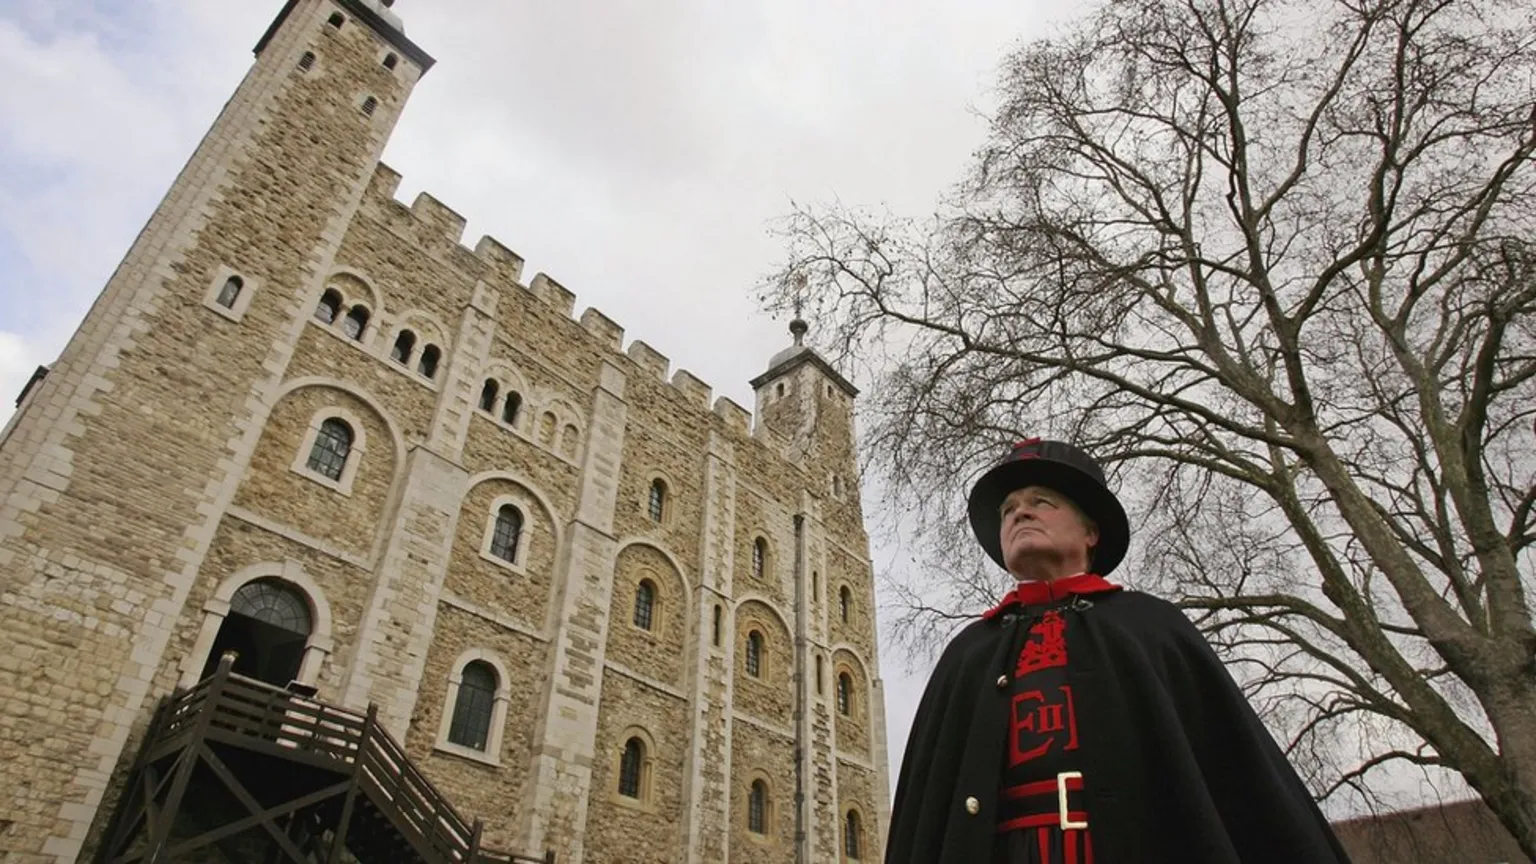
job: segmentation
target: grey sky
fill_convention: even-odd
[[[401,0],[396,5],[410,36],[440,61],[416,90],[384,156],[404,177],[400,198],[427,190],[469,219],[466,243],[488,233],[528,259],[527,275],[544,270],[625,327],[627,339],[641,338],[742,405],[752,405],[748,381],[787,340],[783,324],[756,313],[749,289],[779,258],[767,227],[795,201],[842,201],[921,216],[960,173],[983,128],[974,110],[985,107],[994,69],[1007,47],[1078,5],[1040,0],[884,0],[874,3],[587,0]],[[50,0],[0,0],[0,229],[0,423],[34,366],[52,361],[251,61],[250,49],[281,6],[280,0],[103,0],[66,4]],[[927,669],[909,675],[889,649],[883,655],[893,779]],[[896,550],[876,548],[876,561],[889,560]]]

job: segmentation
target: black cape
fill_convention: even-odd
[[[1096,861],[1106,864],[1326,864],[1349,861],[1314,800],[1199,630],[1171,603],[1141,592],[1120,591],[1085,596],[1089,609],[1067,607],[1068,678],[1076,708],[1089,825]],[[914,719],[896,788],[885,860],[889,864],[987,864],[996,834],[998,789],[1007,735],[1009,693],[997,684],[999,674],[1011,674],[1021,640],[1018,630],[1033,623],[1016,608],[966,626],[950,643],[933,672]],[[969,796],[981,802],[976,816],[966,810]]]

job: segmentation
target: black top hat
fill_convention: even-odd
[[[1129,528],[1127,516],[1119,501],[1107,487],[1104,473],[1098,464],[1082,450],[1070,444],[1033,438],[1015,444],[1001,462],[986,472],[974,485],[968,499],[969,520],[978,541],[995,562],[1006,569],[1000,538],[1002,503],[1013,491],[1034,485],[1050,488],[1068,497],[1098,526],[1099,540],[1090,566],[1098,575],[1107,575],[1121,562],[1128,548]]]

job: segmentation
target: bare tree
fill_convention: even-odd
[[[1055,37],[1022,46],[1007,58],[989,138],[936,218],[922,223],[834,207],[798,208],[785,220],[788,262],[765,282],[765,306],[808,301],[824,346],[873,380],[862,410],[869,464],[905,522],[945,565],[941,580],[897,585],[903,633],[921,641],[952,616],[975,613],[995,596],[996,580],[966,549],[961,482],[994,460],[1011,438],[1038,433],[1070,437],[1107,461],[1133,511],[1139,550],[1130,578],[1178,598],[1221,649],[1251,665],[1242,676],[1319,795],[1369,791],[1369,780],[1396,763],[1458,771],[1536,858],[1536,636],[1531,613],[1536,467],[1536,15],[1528,2],[1395,0],[1112,0]],[[1360,757],[1344,765],[1335,760],[1345,733]]]

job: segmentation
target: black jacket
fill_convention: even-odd
[[[1328,864],[1349,861],[1309,793],[1218,658],[1194,625],[1172,604],[1141,592],[1122,591],[1086,596],[1067,611],[1068,679],[1075,699],[1088,818],[1096,860],[1102,864]],[[885,861],[890,864],[987,864],[996,835],[997,797],[1007,735],[1008,696],[997,677],[1010,671],[1031,619],[1014,610],[969,624],[947,647],[932,675],[915,716],[898,780]],[[974,796],[980,812],[970,815],[965,802]]]

